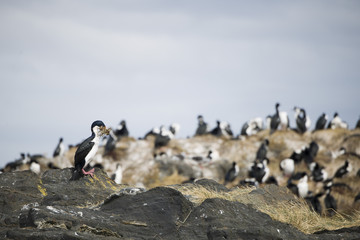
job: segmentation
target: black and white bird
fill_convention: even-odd
[[[283,172],[283,174],[287,177],[291,176],[293,173],[295,169],[295,161],[293,159],[289,158],[285,159],[280,162],[280,168]]]
[[[311,177],[313,181],[317,182],[321,182],[325,181],[328,177],[328,174],[324,167],[319,164],[316,162],[312,162],[311,164],[310,162],[309,168],[311,172]]]
[[[309,129],[311,125],[311,121],[309,117],[306,113],[306,112],[303,108],[295,107],[294,108],[295,114],[295,118],[297,129],[298,132],[302,134],[303,133],[304,133]]]
[[[257,187],[259,186],[259,182],[254,178],[246,178],[242,180],[239,183],[240,186],[253,187]]]
[[[178,133],[180,130],[180,124],[176,123],[172,123],[169,127],[169,130],[173,135],[174,138]]]
[[[320,192],[320,193],[313,195],[315,194],[311,191],[309,191],[307,197],[306,195],[305,199],[313,210],[319,214],[323,213],[322,212],[322,207],[319,198],[323,196],[324,194],[324,192]]]
[[[80,144],[75,153],[74,161],[75,169],[72,176],[71,180],[77,180],[81,177],[85,175],[89,175],[93,178],[94,169],[87,171],[85,170],[89,165],[96,153],[98,149],[101,136],[105,134],[108,134],[108,130],[107,130],[105,125],[102,121],[98,120],[92,123],[91,128],[91,136],[89,137]]]
[[[299,198],[300,197],[305,198],[308,194],[308,177],[305,173],[302,178],[301,177],[297,185],[298,191]]]
[[[146,139],[150,136],[156,137],[156,136],[160,134],[160,128],[156,127],[153,128],[148,132],[145,134],[144,139]]]
[[[314,160],[317,154],[319,149],[319,145],[314,141],[312,141],[309,145],[309,146],[304,149],[303,152],[303,156],[305,163],[309,166]]]
[[[248,122],[245,122],[243,125],[241,130],[240,133],[241,136],[250,136],[249,134],[250,130],[250,126],[249,126]]]
[[[271,117],[270,126],[270,133],[272,133],[278,129],[279,127],[283,130],[288,128],[289,126],[289,120],[288,115],[286,112],[282,111],[280,113],[279,108],[280,104],[278,103],[276,103],[275,107],[276,111],[275,114]]]
[[[266,158],[261,161],[263,162],[257,161],[255,161],[250,167],[248,174],[249,178],[255,178],[257,182],[261,183],[265,183],[268,179],[270,175],[270,169],[268,168],[269,160]]]
[[[178,129],[174,124],[173,125],[172,124],[168,130],[165,126],[162,126],[161,125],[159,134],[155,135],[155,148],[160,148],[166,146],[167,146],[171,139],[174,139],[176,132],[177,134]]]
[[[335,112],[333,119],[329,122],[328,127],[329,128],[333,129],[342,128],[346,129],[348,128],[348,124],[342,120],[337,112]]]
[[[335,214],[337,209],[337,203],[335,199],[331,194],[331,188],[329,188],[325,190],[325,195],[326,195],[324,199],[325,208],[326,208],[328,214],[331,216]]]
[[[213,129],[210,132],[210,134],[215,136],[218,137],[224,136],[227,137],[232,137],[233,135],[233,131],[232,133],[231,127],[229,123],[224,121],[219,121],[219,120],[215,123],[217,123],[217,126]]]
[[[306,173],[307,172],[298,172],[294,174],[288,179],[287,186],[293,193],[300,197],[305,198],[308,194],[308,177]]]
[[[261,162],[262,160],[266,158],[266,155],[268,150],[269,140],[267,139],[265,139],[257,151],[255,160],[257,160]]]
[[[222,130],[222,135],[228,137],[233,137],[233,133],[231,129],[231,127],[229,123],[225,121],[222,121],[220,124],[221,132]]]
[[[204,119],[202,115],[200,115],[197,117],[198,121],[198,126],[195,133],[195,136],[198,136],[207,134],[208,130],[208,125],[204,120]]]
[[[240,135],[245,136],[249,136],[253,135],[257,133],[263,129],[263,122],[261,118],[259,117],[252,119],[246,122],[242,127]]]
[[[213,128],[210,132],[211,135],[218,137],[222,136],[222,130],[220,125],[220,121],[218,120],[217,119],[216,124],[217,124],[215,128]]]
[[[114,182],[121,185],[123,173],[123,170],[120,164],[117,164],[117,166],[115,172],[112,176],[112,180],[116,181]]]
[[[30,162],[30,158],[24,153],[21,153],[20,155],[20,159],[15,160],[11,162],[9,162],[5,165],[4,170],[9,171],[14,171],[19,169],[22,165],[27,164]]]
[[[219,153],[215,150],[209,150],[206,156],[205,157],[203,156],[193,156],[191,159],[201,164],[204,163],[208,163],[214,160],[218,160],[219,158]]]
[[[60,138],[58,143],[54,151],[53,156],[54,158],[58,156],[62,156],[63,155],[65,151],[65,147],[63,143],[63,138]]]
[[[38,175],[41,173],[41,167],[39,163],[37,162],[39,161],[33,160],[30,162],[30,167],[29,167],[31,171]]]
[[[225,184],[229,182],[235,181],[233,180],[238,176],[239,172],[239,166],[235,163],[237,162],[234,162],[233,161],[232,166],[228,171],[225,176]]]
[[[277,130],[280,124],[280,119],[279,108],[280,104],[278,103],[276,103],[275,107],[276,111],[274,115],[271,117],[270,126],[270,133],[272,133]]]
[[[119,139],[123,137],[127,137],[129,136],[129,132],[127,128],[126,121],[124,120],[122,120],[119,124],[117,128],[114,133],[118,140],[121,140]]]
[[[325,129],[328,118],[328,117],[324,112],[318,119],[315,125],[315,127],[314,131]]]
[[[298,164],[302,161],[304,154],[303,152],[305,148],[301,149],[298,149],[294,150],[290,157],[289,158],[294,160],[295,165],[296,164]]]
[[[337,170],[334,175],[334,178],[342,178],[345,174],[349,173],[352,169],[352,167],[348,160],[346,160],[344,164],[345,165],[343,165],[339,168]]]

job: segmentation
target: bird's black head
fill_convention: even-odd
[[[92,134],[100,135],[100,136],[104,135],[108,135],[109,133],[109,129],[107,129],[105,125],[102,121],[98,120],[92,123],[91,128]]]
[[[125,126],[126,124],[125,120],[122,120],[120,123],[121,126]]]
[[[198,115],[197,119],[198,118],[199,119],[203,119],[203,116],[202,115]]]
[[[276,103],[275,107],[277,108],[281,105],[279,103]]]
[[[269,140],[267,139],[265,139],[264,142],[267,147],[269,144]]]
[[[338,116],[338,113],[336,111],[334,114],[334,118]]]
[[[58,140],[61,142],[63,142],[63,138],[62,137]]]
[[[96,126],[101,127],[105,127],[105,125],[101,120],[97,120],[93,122],[91,126],[91,130],[92,129]]]

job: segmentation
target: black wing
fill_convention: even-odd
[[[53,154],[53,157],[55,157],[59,155],[60,153],[60,144],[59,142]]]
[[[91,135],[90,137],[83,141],[79,146],[75,154],[75,168],[79,170],[80,169],[85,165],[85,158],[87,155],[91,150],[94,145],[94,142],[91,142],[93,138]]]

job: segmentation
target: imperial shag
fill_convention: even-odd
[[[234,180],[237,176],[239,173],[239,168],[236,163],[237,162],[233,162],[232,165],[232,166],[228,171],[225,176],[225,184],[229,182],[235,181]]]
[[[93,178],[94,169],[88,170],[90,171],[85,171],[92,159],[95,155],[98,149],[99,144],[101,135],[108,134],[108,131],[105,125],[102,121],[98,120],[92,123],[91,128],[92,135],[81,143],[78,148],[75,154],[75,169],[71,180],[75,180],[79,179],[82,175],[89,175]]]
[[[318,119],[316,123],[314,131],[319,130],[321,130],[325,128],[326,127],[327,119],[328,121],[328,117],[324,112]]]
[[[60,137],[59,142],[54,151],[53,155],[54,159],[55,157],[63,155],[65,148],[63,142],[63,138],[61,138]]]

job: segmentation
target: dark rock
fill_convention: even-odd
[[[207,199],[203,202],[195,205],[174,188],[160,187],[148,190],[130,187],[116,184],[100,169],[96,169],[93,179],[88,176],[75,181],[69,181],[72,172],[71,168],[50,170],[46,172],[40,177],[29,171],[6,173],[0,175],[1,200],[0,227],[0,239],[87,239],[117,239],[121,238],[130,239],[324,239],[355,239],[360,233],[359,227],[330,231],[324,231],[309,236],[289,225],[273,220],[267,215],[249,205],[217,198],[213,199]],[[260,204],[264,203],[271,204],[277,201],[291,201],[296,199],[289,194],[287,189],[269,185],[252,191],[248,196],[251,201]],[[193,184],[221,193],[231,191],[225,187],[212,180],[202,179]]]
[[[317,238],[317,234],[319,236],[318,239],[327,239],[331,240],[340,239],[358,239],[356,240],[360,239],[360,227],[358,226],[354,227],[348,228],[344,228],[336,230],[331,231],[327,230],[319,231],[320,232],[315,232],[314,234]]]
[[[189,216],[184,224],[179,229],[179,231],[182,235],[183,239],[309,239],[307,236],[289,225],[272,220],[269,216],[239,202],[232,202],[221,199],[207,199],[199,206],[194,209]]]
[[[276,185],[272,184],[268,184],[270,185],[265,185],[264,187],[255,189],[248,194],[252,195],[256,195],[257,198],[263,199],[261,200],[270,204],[274,204],[285,201],[297,201],[297,198],[288,188],[284,187],[280,187]]]
[[[230,190],[223,185],[211,179],[200,179],[196,181],[195,180],[195,185],[201,185],[201,186],[213,191],[220,192],[229,192]]]
[[[75,181],[69,181],[72,175],[73,169],[68,167],[67,169],[57,170],[50,169],[44,173],[41,179],[43,188],[45,192],[41,203],[44,205],[82,206],[86,207],[94,206],[100,203],[108,196],[120,189],[119,185],[109,178],[103,170],[96,168],[94,178],[87,176]]]

